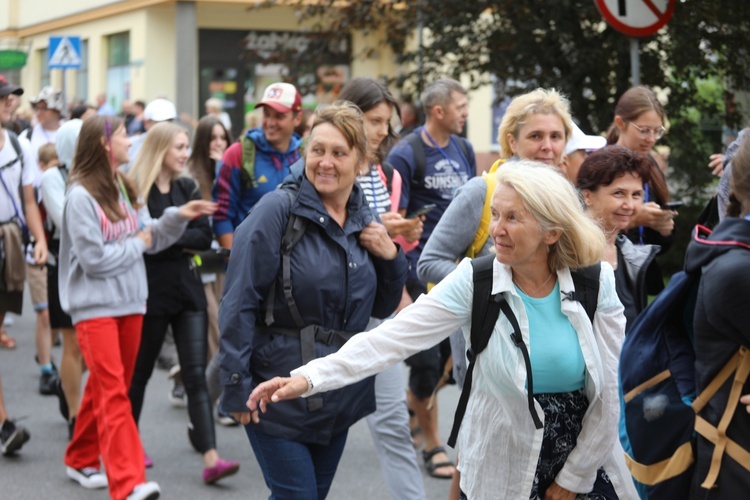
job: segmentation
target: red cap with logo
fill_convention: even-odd
[[[302,107],[302,99],[300,94],[294,85],[287,83],[275,83],[268,86],[264,91],[262,100],[254,106],[257,108],[263,106],[267,106],[278,112],[285,113],[290,111],[299,112]]]

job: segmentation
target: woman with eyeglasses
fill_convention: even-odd
[[[69,477],[88,489],[108,487],[111,498],[118,500],[156,499],[160,492],[158,484],[146,481],[143,449],[132,414],[128,391],[136,360],[148,295],[148,287],[143,254],[160,252],[177,241],[191,220],[215,212],[215,203],[199,200],[190,201],[179,207],[168,207],[159,219],[152,219],[146,206],[138,199],[135,187],[116,167],[129,161],[128,151],[130,144],[123,121],[116,117],[97,116],[86,119],[81,128],[64,206],[59,259],[59,279],[61,306],[72,318],[83,357],[90,371],[72,439],[67,447],[64,459]],[[106,471],[106,477],[101,470],[100,456]]]
[[[664,125],[666,121],[666,112],[653,92],[647,86],[637,86],[629,89],[621,96],[615,108],[614,120],[608,131],[607,140],[608,144],[617,144],[638,153],[649,155],[655,144],[666,132]],[[655,244],[661,247],[660,255],[666,252],[671,245],[674,235],[674,221],[675,211],[661,208],[670,198],[665,176],[651,156],[649,175],[644,181],[643,204],[631,221],[631,227],[627,234],[628,238],[636,244]],[[654,261],[648,280],[650,289],[658,293],[663,287],[660,268]]]

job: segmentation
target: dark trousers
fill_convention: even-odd
[[[268,500],[322,500],[326,498],[347,440],[348,430],[333,436],[328,445],[309,444],[277,437],[257,431],[252,424],[244,426],[255,455],[263,473],[266,484],[272,492]]]
[[[207,317],[206,310],[200,311],[183,311],[173,316],[151,315],[147,314],[144,318],[142,337],[129,394],[135,421],[139,420],[146,386],[153,370],[168,328],[171,325],[176,345],[182,378],[188,398],[188,414],[194,429],[194,439],[196,447],[202,454],[216,447],[215,432],[212,413],[212,408],[208,395],[205,376],[205,367],[207,355]]]

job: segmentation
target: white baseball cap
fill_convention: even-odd
[[[177,114],[175,106],[171,101],[163,98],[158,98],[148,103],[144,110],[144,118],[148,120],[159,122],[176,119],[177,118]]]
[[[62,113],[64,108],[62,96],[62,92],[50,86],[43,87],[38,96],[30,98],[29,101],[31,104],[35,105],[43,101],[46,103],[47,109],[51,109],[56,110]]]
[[[564,154],[568,155],[577,150],[596,150],[606,146],[606,138],[596,135],[585,135],[575,123],[572,123],[573,127],[571,136],[566,145]]]
[[[262,100],[254,106],[256,109],[262,106],[266,106],[270,107],[276,111],[282,113],[286,113],[290,111],[298,112],[301,110],[302,100],[301,96],[294,85],[287,83],[280,82],[269,85],[264,91]]]

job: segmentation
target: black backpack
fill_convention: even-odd
[[[470,335],[470,346],[466,353],[469,363],[455,415],[452,429],[448,442],[449,446],[454,447],[470,394],[472,382],[472,376],[476,358],[486,348],[501,310],[510,322],[514,331],[511,337],[515,345],[521,350],[526,367],[528,382],[528,406],[536,428],[542,428],[542,422],[535,410],[533,396],[533,380],[530,360],[527,348],[523,340],[518,322],[508,303],[502,294],[492,295],[493,262],[496,255],[488,255],[472,260],[474,288],[473,292],[472,323]],[[573,300],[581,302],[590,320],[593,321],[598,303],[600,263],[571,272],[575,290],[569,293],[563,292],[566,297],[562,300]]]

